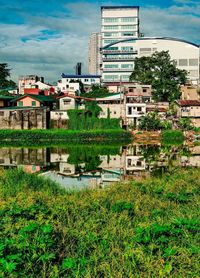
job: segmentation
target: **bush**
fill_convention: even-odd
[[[76,192],[64,192],[55,184],[46,179],[24,173],[20,170],[4,171],[0,172],[0,277],[136,277],[199,277],[199,233],[200,229],[199,212],[200,197],[199,193],[200,179],[198,169],[184,171],[178,170],[172,174],[167,175],[160,179],[152,178],[148,180],[136,181],[111,186],[107,189]],[[188,202],[185,201],[188,196]]]

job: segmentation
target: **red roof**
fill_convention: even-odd
[[[183,107],[192,106],[200,106],[200,100],[181,100],[177,102],[179,103],[178,104]]]

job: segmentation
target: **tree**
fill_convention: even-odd
[[[187,73],[185,70],[181,70],[176,67],[175,62],[171,59],[168,51],[163,51],[161,52],[155,52],[152,56],[148,57],[143,56],[135,59],[135,63],[134,70],[130,76],[130,80],[133,81],[139,82],[143,84],[147,84],[152,85],[153,93],[152,91],[153,97],[156,101],[167,101],[172,102],[180,97],[181,93],[180,92],[180,85],[185,84],[187,80],[186,75],[187,77]]]
[[[93,117],[97,118],[102,110],[101,107],[99,107],[96,101],[86,101],[85,103],[85,107],[86,111],[90,112],[92,116]]]
[[[16,87],[16,83],[14,81],[10,80],[7,79],[10,77],[10,69],[8,67],[7,63],[0,63],[0,88],[15,87]]]
[[[180,118],[179,123],[178,121],[178,126],[183,130],[193,130],[194,128],[193,123],[192,125],[192,120],[189,118]]]
[[[148,130],[146,131],[155,130],[159,130],[162,126],[161,127],[161,122],[157,114],[158,113],[153,112],[151,113],[150,113],[142,117],[141,118],[139,125],[139,129],[142,130]]]
[[[84,94],[85,97],[89,97],[93,98],[100,97],[105,97],[109,95],[110,95],[108,89],[102,86],[98,85],[92,85],[90,92]]]

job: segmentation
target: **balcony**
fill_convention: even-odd
[[[127,69],[119,68],[103,68],[103,70],[102,68],[103,72],[133,72],[133,68],[128,68],[130,69],[126,68]]]
[[[113,58],[109,57],[104,57],[102,58],[103,62],[110,61],[133,61],[136,59],[133,57],[111,57]]]
[[[102,50],[102,54],[133,54],[137,55],[138,53],[138,51],[134,50],[108,50],[104,49],[106,50]]]

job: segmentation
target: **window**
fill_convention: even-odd
[[[106,30],[118,30],[118,25],[106,25],[108,26],[104,26],[103,29]]]
[[[36,101],[32,101],[32,106],[36,106]]]
[[[137,29],[137,25],[123,25],[122,24],[121,29],[126,30],[130,30],[131,29],[132,30],[136,30]]]
[[[189,66],[198,66],[198,59],[189,59]]]
[[[115,110],[114,113],[115,114],[117,114]]]
[[[133,69],[133,64],[123,64],[122,63],[121,68],[126,69]]]
[[[104,36],[107,37],[118,37],[120,35],[116,32],[117,33],[113,33],[109,32],[110,33],[104,33]]]
[[[4,111],[0,111],[0,116],[4,116]]]
[[[123,81],[129,81],[129,79],[130,75],[121,75],[122,82]]]
[[[137,111],[140,112],[142,111],[142,107],[137,107]]]
[[[118,68],[118,64],[105,64],[104,68]]]
[[[136,22],[137,20],[137,18],[135,17],[123,17],[122,19],[121,17],[121,22]]]
[[[133,47],[125,46],[126,47],[121,47],[121,50],[124,51],[129,51],[133,50]]]
[[[70,104],[71,100],[72,99],[65,99],[67,100],[63,100],[63,104],[66,105]]]
[[[105,44],[109,44],[112,43],[117,42],[117,40],[113,40],[105,39],[104,42]]]
[[[23,106],[23,101],[18,101],[18,106],[22,106],[21,107]]]
[[[132,107],[128,107],[128,115],[131,115],[132,113]]]
[[[119,19],[117,18],[104,18],[103,21],[107,23],[114,22],[118,22]]]
[[[118,50],[118,47],[109,47],[105,50],[113,50],[111,51],[115,50],[114,51]]]
[[[143,92],[148,92],[146,91],[148,90],[143,88]]]
[[[128,159],[127,163],[128,161],[128,166],[132,166],[131,165],[132,160],[131,159]]]
[[[142,166],[142,162],[141,161],[137,161],[137,166]]]
[[[112,80],[110,81],[118,80],[119,79],[118,75],[104,75],[104,79],[107,80]]]
[[[140,54],[143,55],[147,54],[151,54],[151,48],[140,48]]]
[[[179,59],[179,66],[188,66],[188,60],[186,59]]]
[[[120,35],[125,36],[136,36],[136,32],[124,32]]]

